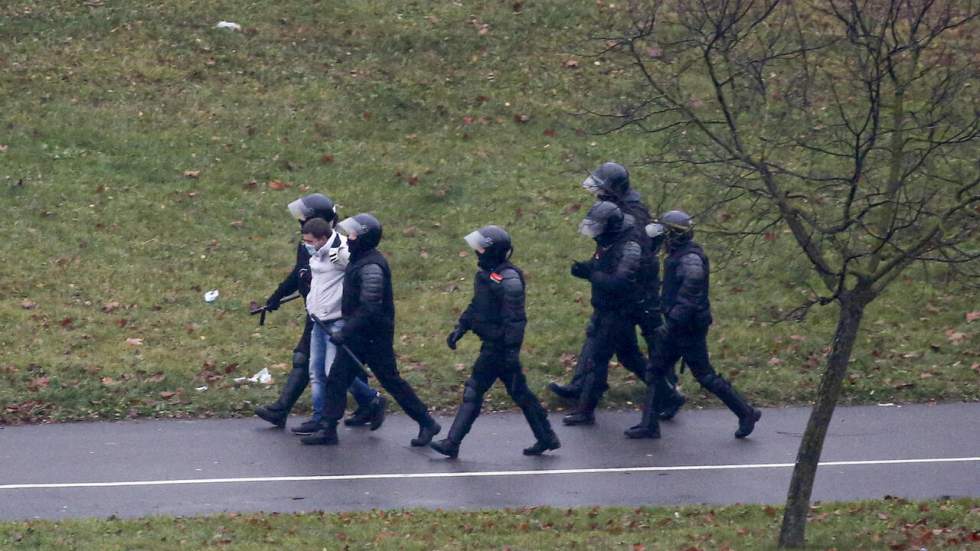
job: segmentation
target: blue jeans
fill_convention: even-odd
[[[311,337],[309,369],[311,385],[313,412],[312,421],[317,422],[322,422],[326,404],[326,383],[327,377],[338,353],[346,353],[341,350],[329,340],[329,336],[318,324],[314,324]],[[363,380],[356,377],[348,389],[360,406],[367,406],[378,396],[378,392],[373,389]],[[323,325],[330,329],[337,320],[323,321]]]

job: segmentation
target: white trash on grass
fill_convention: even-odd
[[[219,291],[216,289],[208,291],[204,294],[204,298],[205,302],[210,303],[215,302],[220,295]]]
[[[273,383],[273,378],[267,367],[262,369],[251,377],[239,377],[232,380],[236,383],[243,383],[247,382],[258,383],[268,385]]]
[[[238,32],[242,30],[242,26],[234,22],[228,21],[219,21],[215,26],[215,28],[220,29],[226,29]]]

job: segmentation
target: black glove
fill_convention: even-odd
[[[311,270],[307,268],[303,268],[299,270],[298,275],[300,281],[308,286],[311,284],[312,278]]]
[[[334,327],[332,331],[329,336],[329,341],[338,347],[346,345],[346,339],[343,335],[342,326],[340,327]]]
[[[581,262],[577,261],[572,264],[571,270],[571,274],[576,277],[584,279],[590,279],[593,269],[591,262]]]
[[[447,336],[447,346],[452,350],[456,350],[457,346],[457,342],[463,337],[466,332],[466,330],[458,326],[456,326],[452,332]]]
[[[281,297],[277,294],[272,294],[268,299],[266,303],[265,308],[267,312],[271,312],[276,310],[280,307]]]

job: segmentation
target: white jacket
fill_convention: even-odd
[[[341,318],[341,302],[343,287],[343,280],[348,257],[347,252],[347,238],[335,231],[330,237],[325,245],[310,258],[310,269],[312,277],[311,289],[306,301],[307,312],[323,321],[335,320]],[[337,262],[331,261],[331,256],[338,257]]]

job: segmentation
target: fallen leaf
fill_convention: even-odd
[[[966,321],[968,322],[972,322],[978,319],[980,319],[980,311],[972,311],[974,312],[969,312],[965,314]]]
[[[579,64],[578,60],[572,58],[567,60],[563,63],[563,67],[567,68],[568,69],[573,69],[578,68]]]
[[[957,345],[961,343],[966,337],[964,333],[956,331],[952,329],[948,329],[945,333],[948,339],[952,344]]]
[[[107,386],[115,386],[119,384],[119,381],[117,381],[110,377],[106,376],[100,379],[102,385]]]
[[[543,134],[548,137],[556,137],[557,135],[557,131],[549,128],[544,131]]]
[[[159,394],[161,398],[168,400],[176,396],[176,392],[170,391],[163,391],[159,393]]]
[[[522,124],[526,123],[530,120],[530,116],[525,114],[515,114],[513,118],[515,122]]]
[[[105,313],[110,313],[117,309],[121,306],[119,302],[115,301],[111,301],[103,305],[102,310]]]
[[[777,366],[783,364],[783,360],[775,356],[773,356],[768,360],[767,364],[770,366]]]
[[[29,310],[34,309],[37,307],[37,303],[29,299],[24,299],[21,303],[21,308]]]
[[[153,383],[159,383],[165,380],[166,376],[164,372],[157,372],[146,379],[146,382]]]
[[[46,377],[39,377],[31,380],[28,384],[28,388],[33,391],[37,391],[46,388],[49,384],[49,378],[45,376]]]
[[[328,164],[334,162],[334,156],[330,154],[326,153],[325,153],[321,156],[320,160],[320,164]]]
[[[73,323],[73,319],[69,317],[65,317],[67,318],[63,318],[60,322],[60,325],[64,328],[68,329],[72,327]]]
[[[283,182],[279,180],[272,180],[267,183],[268,188],[272,190],[279,191],[287,189],[290,185],[290,184]]]
[[[143,343],[143,338],[127,338],[125,343],[131,346],[141,346]]]
[[[201,171],[199,170],[185,170],[183,173],[184,177],[190,178],[193,179],[199,178]]]

